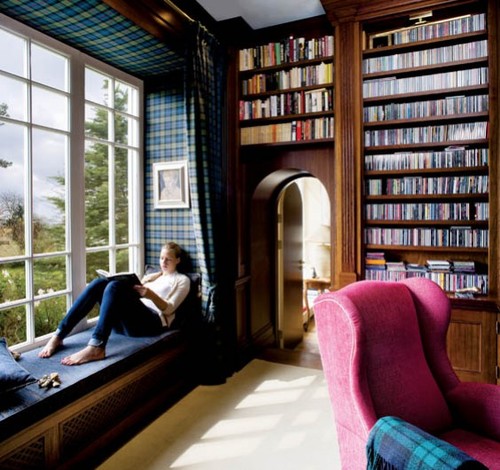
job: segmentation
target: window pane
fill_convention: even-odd
[[[62,55],[40,46],[36,44],[32,44],[31,53],[31,64],[32,80],[52,87],[64,91],[68,92],[68,59]]]
[[[27,131],[24,126],[0,122],[0,256],[12,256],[24,254],[25,241],[24,228],[24,213],[25,205],[24,198],[25,176],[25,155],[27,147]]]
[[[55,331],[60,321],[66,313],[67,299],[65,295],[42,300],[37,300],[34,302],[35,308],[35,336],[38,337],[51,333]]]
[[[7,263],[0,265],[0,304],[6,303],[19,300],[22,300],[26,298],[26,287],[25,264],[24,262],[14,262],[12,263]]]
[[[129,123],[127,117],[119,114],[115,114],[115,143],[129,144]]]
[[[53,132],[34,129],[33,134],[33,195],[34,225],[33,229],[35,253],[44,253],[64,250],[66,246],[65,212],[66,208],[66,184],[67,136]]]
[[[117,244],[127,243],[129,238],[129,202],[128,198],[129,194],[128,181],[128,151],[125,149],[121,149],[117,148],[115,152],[115,218],[114,216],[116,231],[115,235]]]
[[[60,130],[69,130],[68,118],[69,102],[67,97],[59,93],[53,92],[33,85],[32,90],[32,113],[33,123]]]
[[[85,132],[86,136],[95,138],[103,140],[109,140],[109,131],[108,127],[109,123],[109,113],[106,109],[95,106],[87,105],[85,107]]]
[[[4,30],[0,29],[0,69],[22,77],[26,78],[27,64],[27,59],[26,49],[27,41],[19,36],[10,33]]]
[[[107,271],[110,271],[109,264],[109,256],[107,251],[105,252],[87,253],[86,259],[87,273],[86,282],[88,283],[96,278],[96,269],[103,269]]]
[[[34,287],[35,297],[41,296],[66,289],[66,256],[57,256],[48,258],[38,259],[34,260]]]
[[[110,79],[106,76],[91,69],[87,68],[85,70],[85,99],[101,105],[110,106],[109,98],[110,96],[109,89],[110,83]]]
[[[131,114],[138,117],[138,107],[137,90],[133,87],[122,82],[116,81],[115,84],[115,102],[114,109],[118,111],[122,111],[128,114]]]
[[[8,346],[27,341],[26,330],[26,306],[20,306],[11,308],[0,310],[0,336],[6,337]]]
[[[86,246],[89,247],[108,245],[109,241],[109,206],[108,202],[109,194],[108,167],[108,146],[103,144],[98,144],[87,142],[85,157],[85,209],[86,231]]]
[[[0,116],[4,116],[23,121],[27,121],[27,91],[28,89],[27,84],[21,81],[3,76],[0,75]]]
[[[124,249],[126,250],[118,250],[116,256],[116,272],[127,272],[130,270],[129,259],[129,249]]]

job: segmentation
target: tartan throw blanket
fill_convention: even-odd
[[[446,470],[455,469],[488,470],[485,466],[454,446],[427,433],[415,426],[408,423],[397,417],[387,416],[378,420],[370,432],[366,448],[368,461],[367,470],[384,470],[423,469]]]

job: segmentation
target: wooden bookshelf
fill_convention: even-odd
[[[239,99],[240,145],[244,146],[267,145],[286,145],[291,143],[332,140],[334,135],[333,35],[326,35],[317,38],[289,37],[281,40],[239,50],[239,82],[240,86]]]
[[[490,114],[487,12],[478,10],[470,15],[459,16],[450,9],[448,18],[441,12],[441,20],[392,30],[377,30],[373,23],[363,32],[364,40],[362,73],[363,83],[363,128],[364,136],[363,163],[363,239],[364,275],[365,279],[396,280],[412,276],[424,276],[432,279],[450,293],[465,287],[480,287],[484,295],[491,293],[489,273],[489,221],[490,183],[489,118]],[[456,268],[437,273],[426,264],[429,260],[455,260]],[[388,262],[400,262],[404,264],[374,269],[370,253],[377,254]]]

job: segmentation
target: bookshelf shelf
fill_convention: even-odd
[[[310,59],[303,59],[270,66],[251,68],[253,69],[241,70],[239,71],[240,79],[242,79],[257,73],[263,73],[279,71],[284,70],[288,70],[292,68],[299,67],[305,67],[309,65],[317,65],[326,62],[333,62],[333,55],[326,55],[326,56]]]
[[[455,121],[460,122],[485,121],[489,119],[489,112],[477,112],[475,113],[468,113],[452,115],[445,115],[424,117],[393,120],[386,120],[370,122],[364,122],[364,128],[380,128],[403,127],[411,127],[419,124],[430,123],[450,123]]]
[[[255,93],[243,95],[244,100],[252,100],[260,98],[264,98],[270,96],[282,94],[298,92],[303,91],[308,91],[321,89],[326,88],[331,88],[334,86],[333,82],[328,82],[328,83],[312,85],[290,88],[278,90],[268,91],[259,93]]]
[[[484,193],[477,193],[473,194],[468,193],[464,194],[411,194],[389,195],[369,195],[364,197],[367,202],[380,201],[378,202],[411,201],[472,201],[481,200],[488,201],[488,194]]]
[[[240,121],[240,127],[250,127],[259,124],[259,125],[267,123],[280,122],[284,122],[293,121],[299,119],[309,119],[319,117],[325,117],[332,116],[332,111],[325,111],[321,112],[317,112],[290,114],[285,115],[281,116],[273,116],[264,118],[252,119],[246,119]]]
[[[467,33],[451,35],[442,37],[438,37],[431,39],[409,42],[407,43],[381,47],[369,48],[364,49],[363,54],[364,57],[373,57],[396,53],[426,49],[430,47],[452,45],[458,43],[464,43],[478,40],[487,39],[488,34],[485,29],[480,30]]]
[[[457,70],[470,68],[472,66],[480,67],[487,66],[489,60],[485,57],[483,58],[479,58],[448,62],[429,65],[425,65],[414,67],[395,69],[384,71],[363,74],[363,79],[370,80],[384,78],[396,78],[412,76],[416,74],[429,74],[437,72],[441,73],[451,70]]]
[[[488,293],[489,226],[490,178],[489,153],[489,57],[486,15],[481,12],[456,20],[451,9],[449,19],[444,18],[439,22],[411,26],[394,31],[376,31],[376,25],[370,24],[370,31],[365,30],[366,47],[363,53],[363,109],[364,155],[363,238],[365,261],[365,279],[393,280],[416,275],[413,266],[418,266],[418,275],[428,276],[449,292],[465,287],[479,286],[484,294]],[[451,260],[449,271],[438,275],[429,267],[432,260]],[[465,262],[469,264],[467,272],[459,272],[459,268]],[[457,272],[453,272],[453,261],[457,262]],[[398,263],[395,270],[392,262]]]
[[[392,245],[391,250],[395,252],[417,252],[442,253],[443,249],[442,247],[430,246],[416,246]],[[451,254],[455,253],[460,255],[463,254],[464,248],[462,247],[447,247],[446,251]],[[470,247],[466,249],[468,252],[478,254],[486,254],[488,250],[487,248],[470,248]],[[366,244],[367,249],[376,251],[379,250],[385,250],[387,245]]]
[[[333,36],[327,35],[310,39],[290,37],[279,42],[271,43],[240,50],[239,58],[240,70],[239,74],[240,86],[239,111],[240,125],[240,143],[242,147],[267,146],[279,146],[312,141],[333,142],[334,130]]]
[[[443,89],[429,90],[422,92],[417,91],[410,93],[392,94],[376,97],[370,97],[364,98],[364,103],[367,105],[371,105],[379,103],[392,102],[406,102],[409,100],[430,98],[428,97],[436,98],[450,96],[452,95],[457,96],[465,95],[469,96],[481,93],[488,92],[489,88],[488,84],[483,84],[481,85],[456,87],[452,90],[448,89]]]
[[[419,227],[438,226],[446,227],[451,226],[479,227],[488,228],[488,220],[434,220],[430,221],[422,220],[377,220],[365,219],[365,226],[369,226],[371,225],[384,227],[399,226]]]
[[[319,139],[296,141],[275,142],[261,143],[243,145],[242,148],[244,151],[247,150],[249,151],[253,149],[265,148],[282,147],[288,147],[292,148],[297,147],[315,147],[327,145],[329,146],[334,143],[334,138],[325,138],[323,139]]]
[[[454,167],[444,168],[430,168],[408,169],[404,169],[404,174],[407,176],[422,175],[450,175],[467,173],[468,174],[487,174],[490,169],[486,166],[467,166],[459,168]],[[373,177],[377,177],[400,176],[402,170],[371,170],[365,171],[365,178]]]
[[[381,153],[389,151],[400,152],[406,150],[430,149],[428,150],[437,149],[445,149],[449,147],[464,146],[462,147],[483,146],[488,146],[488,139],[472,139],[467,141],[449,141],[425,143],[412,143],[392,145],[365,146],[365,154],[370,153]]]

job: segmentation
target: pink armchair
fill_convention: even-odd
[[[379,418],[386,416],[395,416],[457,447],[491,469],[500,469],[500,387],[490,384],[462,383],[453,371],[446,353],[446,336],[451,312],[449,299],[438,285],[428,279],[413,278],[400,282],[359,281],[336,292],[329,292],[318,297],[314,305],[317,333],[322,362],[334,413],[343,469],[365,469],[367,464],[365,450],[369,433]]]

